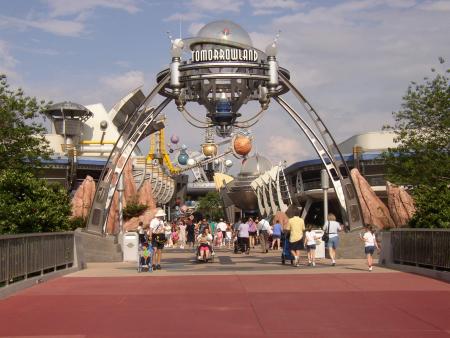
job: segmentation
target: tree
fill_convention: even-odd
[[[41,116],[41,111],[45,110],[45,102],[24,95],[24,93],[21,89],[11,90],[8,84],[6,76],[0,74],[0,171],[6,169],[14,169],[25,171],[35,172],[39,166],[41,159],[48,159],[51,153],[48,143],[44,138],[45,129],[40,123],[36,122],[36,118]]]
[[[71,211],[70,199],[67,192],[61,185],[49,184],[45,181],[34,177],[32,173],[15,170],[4,170],[0,172],[0,234],[13,233],[48,232],[72,230],[69,218]]]
[[[197,211],[202,212],[203,216],[209,219],[216,220],[224,217],[222,204],[219,193],[215,192],[209,192],[204,196],[199,198],[197,207]]]
[[[394,131],[396,135],[395,140],[399,146],[389,149],[384,155],[387,171],[387,178],[397,184],[410,186],[415,199],[417,211],[410,225],[416,227],[450,227],[450,195],[450,162],[449,158],[450,122],[450,100],[449,69],[438,72],[432,68],[433,79],[424,78],[424,83],[420,84],[412,82],[403,98],[401,110],[393,113],[395,125],[384,127]],[[440,57],[440,67],[444,68],[445,61]]]

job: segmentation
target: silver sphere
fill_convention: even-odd
[[[207,24],[201,28],[196,37],[230,41],[238,43],[249,46],[253,46],[252,40],[247,32],[239,25],[231,21],[227,20],[218,20]]]
[[[106,130],[108,126],[108,122],[104,120],[103,119],[100,123],[100,128],[103,132],[104,131]]]

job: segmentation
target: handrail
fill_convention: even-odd
[[[74,231],[67,232],[39,233],[4,235],[0,235],[0,287],[32,277],[39,276],[59,270],[72,267],[74,264]]]

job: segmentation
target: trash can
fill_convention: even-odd
[[[315,257],[318,258],[325,258],[325,244],[321,239],[324,233],[324,231],[322,230],[316,229],[318,230],[313,230],[315,234],[315,238],[320,237],[320,238],[316,240],[316,246]]]
[[[138,258],[138,234],[135,232],[126,232],[123,237],[123,261],[132,262],[137,262]]]

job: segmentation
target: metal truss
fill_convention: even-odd
[[[119,178],[122,174],[126,164],[136,146],[144,136],[148,135],[148,129],[154,128],[149,133],[155,132],[164,127],[163,123],[154,125],[155,119],[173,98],[167,98],[156,108],[149,108],[151,102],[162,88],[168,83],[170,76],[166,75],[152,90],[142,103],[130,117],[126,123],[111,153],[99,179],[92,206],[90,212],[87,225],[87,231],[95,233],[104,234],[113,197],[116,190]]]

